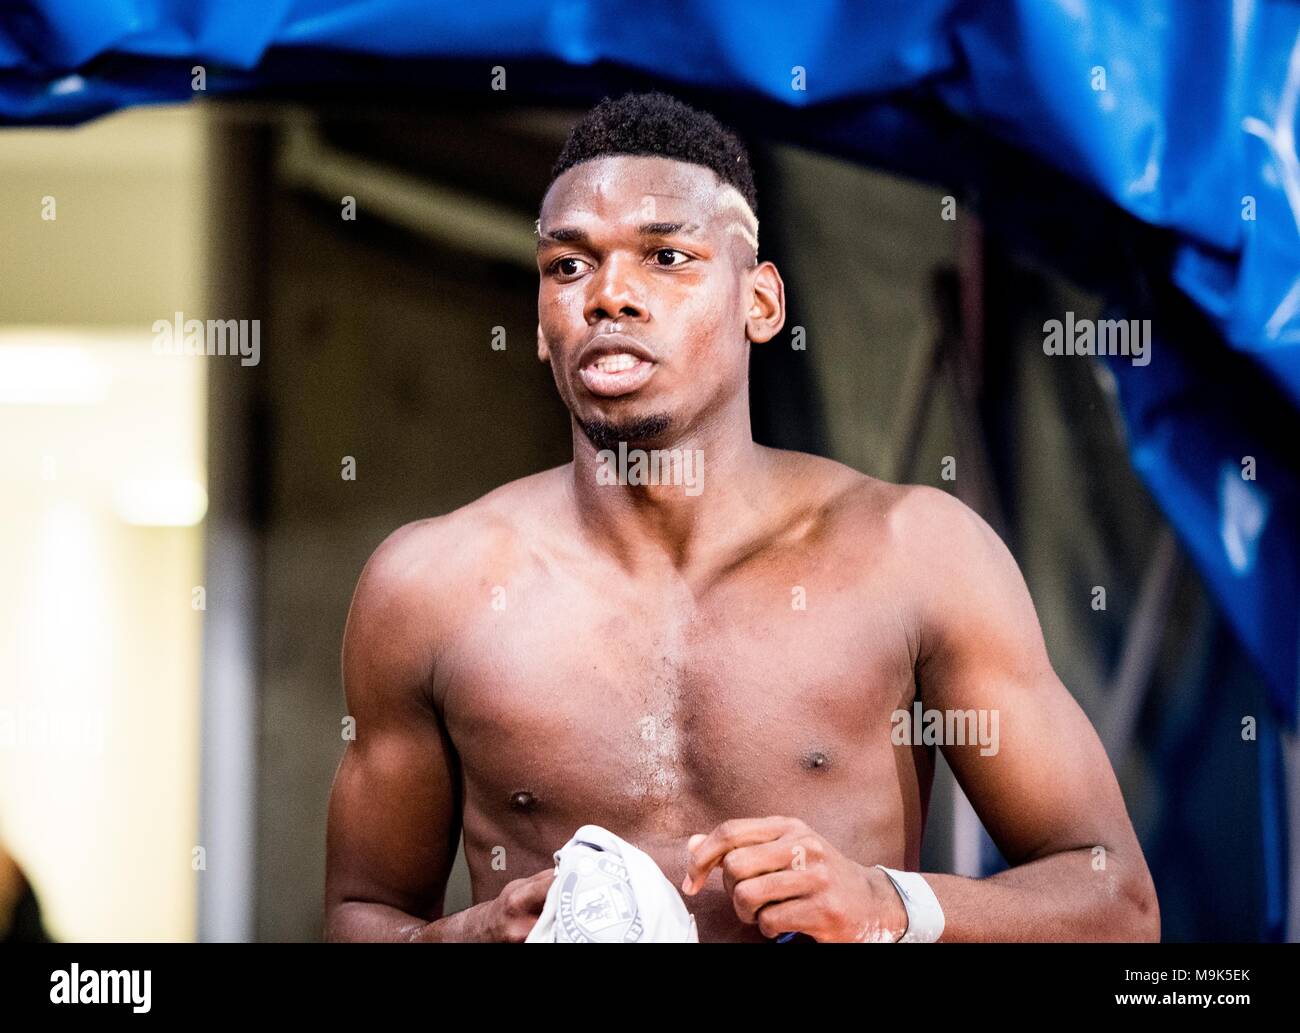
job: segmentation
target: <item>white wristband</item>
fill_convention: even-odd
[[[897,943],[936,942],[942,934],[945,924],[944,914],[932,889],[920,873],[899,871],[878,864],[874,866],[885,872],[890,879],[902,900],[908,917],[908,927]]]

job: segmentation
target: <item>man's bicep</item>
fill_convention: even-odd
[[[330,800],[327,843],[327,897],[332,905],[350,900],[385,904],[429,920],[440,916],[446,883],[455,854],[460,828],[453,767],[432,715],[411,715],[409,727],[366,730],[359,720],[356,743],[350,743],[337,773]]]
[[[1101,743],[1086,716],[1054,674],[1028,685],[1007,680],[987,690],[978,683],[997,679],[996,671],[984,677],[955,678],[946,707],[960,709],[977,708],[977,719],[998,722],[991,747],[981,743],[943,746],[944,756],[993,840],[1012,865],[1049,853],[1084,847],[1127,845],[1127,819],[1119,789]]]
[[[1109,844],[1131,832],[1122,798],[1104,749],[1088,719],[1052,668],[1033,603],[1016,562],[997,535],[971,511],[951,511],[949,576],[934,580],[922,640],[925,649],[917,672],[924,707],[941,712],[945,730],[963,727],[965,744],[944,739],[943,754],[993,839],[1013,865],[1056,850]]]
[[[454,750],[427,692],[432,671],[432,625],[414,598],[400,552],[376,555],[362,577],[349,615],[343,650],[344,687],[354,731],[336,775],[330,799],[327,840],[327,904],[352,900],[380,903],[429,919],[440,916],[447,878],[454,860],[460,829],[458,776]]]

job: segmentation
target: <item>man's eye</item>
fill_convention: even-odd
[[[574,276],[581,272],[581,266],[587,264],[577,257],[564,257],[553,262],[550,267],[551,273],[565,277]]]
[[[689,256],[678,250],[670,248],[659,248],[654,253],[654,259],[656,264],[664,267],[673,267],[684,263],[684,261],[689,260]],[[682,261],[674,261],[671,256],[675,256]],[[664,256],[670,256],[666,261]]]

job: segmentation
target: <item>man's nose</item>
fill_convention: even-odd
[[[591,287],[584,314],[589,326],[602,320],[626,318],[643,319],[646,311],[637,280],[637,270],[634,262],[630,259],[614,255],[606,260],[591,279]]]

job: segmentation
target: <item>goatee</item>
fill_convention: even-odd
[[[577,420],[586,437],[599,450],[615,450],[621,440],[631,447],[641,444],[651,443],[664,434],[671,424],[671,418],[665,413],[657,413],[616,423],[601,419],[591,420]]]

